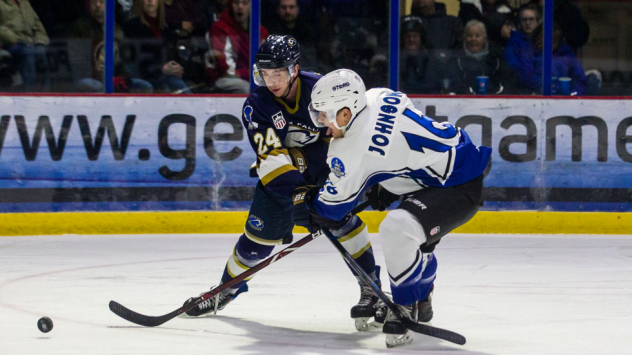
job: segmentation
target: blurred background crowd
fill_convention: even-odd
[[[543,62],[543,0],[402,0],[400,26],[399,89],[410,94],[475,94],[528,95],[541,93]],[[114,91],[121,93],[223,93],[246,94],[250,88],[249,35],[251,0],[116,0]],[[96,93],[104,91],[104,38],[105,0],[0,0],[0,92],[39,92]],[[359,73],[369,87],[389,86],[389,2],[384,0],[261,0],[261,40],[269,34],[289,34],[295,36],[302,49],[301,70],[325,73],[338,68],[349,68]],[[554,0],[553,61],[553,93],[567,95],[630,95],[632,91],[632,28],[632,1]]]

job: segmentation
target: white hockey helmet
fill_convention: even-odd
[[[363,81],[358,74],[351,70],[347,69],[340,69],[331,72],[319,79],[313,88],[311,96],[311,103],[309,107],[310,115],[314,124],[318,127],[325,127],[324,124],[318,121],[318,116],[320,112],[325,112],[328,120],[333,123],[335,127],[345,132],[347,127],[339,127],[336,121],[336,115],[339,110],[346,107],[350,110],[352,120],[366,105],[366,99],[365,95],[366,89]]]

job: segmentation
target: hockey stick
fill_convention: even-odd
[[[197,300],[187,304],[169,313],[159,316],[149,316],[138,313],[129,309],[115,301],[110,301],[109,307],[112,312],[124,319],[136,324],[149,327],[159,326],[185,312],[195,307],[206,300],[215,296],[221,292],[244,280],[248,277],[254,274],[306,244],[322,235],[321,231],[319,230],[308,235],[272,256],[264,260],[255,266],[239,275],[231,280],[212,289],[208,292],[204,294]],[[355,207],[351,213],[356,214],[362,211],[370,205],[369,200]]]
[[[325,228],[321,228],[322,231],[337,249],[351,268],[357,273],[364,283],[372,288],[375,295],[382,300],[385,304],[403,324],[407,328],[415,332],[441,339],[460,345],[464,345],[466,341],[465,337],[457,333],[447,330],[415,322],[402,313],[399,307],[389,299],[387,295],[383,292],[364,270],[360,267],[350,254],[331,232]]]

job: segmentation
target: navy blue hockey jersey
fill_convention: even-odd
[[[327,128],[317,128],[313,124],[308,111],[312,89],[321,76],[313,73],[303,72],[299,74],[296,105],[290,108],[283,100],[276,98],[266,87],[257,87],[249,96],[243,106],[242,120],[247,132],[251,145],[257,156],[255,164],[257,174],[262,183],[273,191],[285,195],[290,195],[296,187],[305,185],[305,180],[299,170],[294,166],[288,149],[295,147],[304,147],[317,142],[325,136]],[[326,147],[322,153],[323,163],[326,156]]]

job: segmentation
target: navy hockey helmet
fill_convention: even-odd
[[[260,69],[270,69],[287,68],[290,77],[294,76],[294,66],[300,63],[300,46],[297,41],[293,36],[285,35],[270,35],[261,45],[255,57],[255,62],[253,69],[254,80],[257,85],[262,86],[267,86],[260,73]]]

